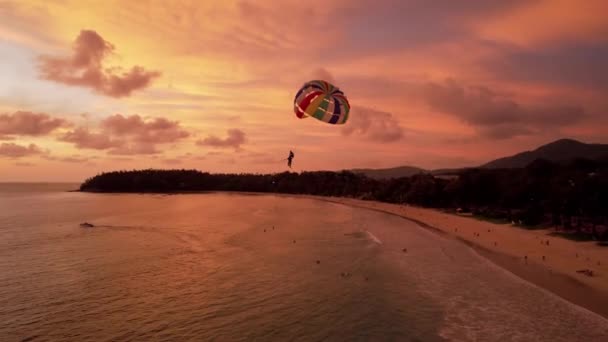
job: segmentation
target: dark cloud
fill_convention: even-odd
[[[246,134],[242,131],[238,129],[229,129],[227,132],[227,137],[223,139],[213,135],[211,135],[206,138],[197,141],[196,144],[200,146],[208,146],[220,148],[232,148],[239,149],[241,145],[246,142]]]
[[[346,1],[342,7],[338,7],[328,15],[328,27],[348,27],[340,36],[335,46],[324,51],[324,58],[333,60],[347,56],[351,58],[359,56],[372,55],[381,55],[391,50],[407,48],[412,49],[463,39],[468,39],[476,36],[470,25],[465,24],[468,19],[477,19],[481,16],[487,17],[496,13],[502,13],[527,2],[526,0],[501,1],[471,0],[456,1],[448,0],[439,0],[430,2],[426,0],[364,0],[360,1]]]
[[[346,95],[350,98],[372,98],[381,100],[393,98],[402,96],[406,93],[410,93],[419,86],[417,83],[393,78],[380,77],[380,76],[375,77],[351,75],[347,75],[342,78],[342,83],[344,86]]]
[[[2,143],[0,146],[0,156],[11,158],[18,158],[30,156],[35,155],[39,155],[47,153],[47,152],[43,150],[38,146],[34,144],[29,144],[28,146],[24,146],[13,143]]]
[[[497,47],[498,56],[494,56],[490,59],[482,61],[480,64],[483,68],[501,79],[521,82],[582,87],[604,93],[608,92],[608,41],[601,41],[596,43],[576,44],[571,43],[555,44],[549,46],[528,48],[524,48],[513,46],[505,46]]]
[[[390,113],[364,107],[353,107],[349,116],[349,119],[342,129],[342,134],[348,136],[358,136],[372,141],[381,142],[392,142],[401,139],[403,135],[403,129],[395,117]]]
[[[114,51],[114,46],[102,38],[97,32],[90,30],[82,30],[74,43],[72,56],[64,57],[41,56],[39,69],[40,76],[44,79],[75,86],[81,86],[91,88],[101,94],[113,97],[120,97],[129,96],[134,91],[147,87],[153,79],[161,76],[159,71],[147,71],[143,67],[135,66],[125,72],[120,67],[104,68],[103,60]]]
[[[534,134],[543,129],[554,129],[580,122],[586,114],[583,108],[577,105],[555,103],[537,105],[520,103],[504,95],[498,93],[486,87],[463,85],[454,80],[447,80],[442,83],[429,83],[421,85],[418,94],[429,106],[435,110],[452,115],[477,128],[482,135],[492,138],[501,139],[521,135]]]
[[[93,132],[86,128],[80,127],[65,133],[58,140],[73,143],[77,148],[88,149],[107,150],[110,155],[128,155],[151,154],[159,153],[157,145],[162,144],[173,143],[190,136],[190,133],[183,129],[177,121],[171,121],[165,118],[154,118],[149,120],[145,120],[138,115],[124,116],[120,114],[115,114],[101,121],[99,131]]]
[[[43,113],[34,113],[26,111],[15,111],[17,112],[0,114],[0,139],[6,140],[11,139],[13,135],[40,136],[48,134],[61,127],[66,127],[70,124],[65,120],[57,118],[53,118],[47,114]]]

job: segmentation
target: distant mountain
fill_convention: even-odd
[[[481,168],[522,168],[527,166],[538,159],[542,159],[554,162],[566,162],[577,158],[598,160],[608,158],[608,144],[588,144],[570,139],[561,139],[542,146],[534,150],[519,153],[511,156],[500,158],[479,166]],[[353,169],[348,171],[356,173],[363,174],[374,179],[383,179],[407,177],[422,173],[429,173],[435,176],[454,176],[469,168],[440,169],[428,170],[412,166],[402,166],[400,167],[377,169]]]
[[[418,174],[425,173],[429,173],[429,171],[417,167],[409,166],[403,166],[399,167],[380,169],[356,169],[348,170],[354,173],[363,174],[370,178],[377,179],[384,179],[405,177],[409,177]]]
[[[510,156],[497,159],[480,166],[483,168],[518,168],[525,167],[537,159],[543,159],[555,162],[564,162],[579,158],[586,159],[599,159],[608,156],[608,144],[588,144],[570,139],[561,139],[542,146],[532,151],[527,151]]]
[[[435,169],[431,171],[431,174],[436,176],[449,175],[457,175],[469,168],[465,167],[463,168],[451,168],[439,169]]]

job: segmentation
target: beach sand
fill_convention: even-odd
[[[529,230],[506,224],[500,224],[483,221],[470,217],[446,213],[436,210],[403,205],[334,197],[304,196],[310,198],[338,203],[351,206],[375,210],[397,215],[416,222],[425,228],[432,229],[466,243],[491,261],[516,275],[549,291],[571,302],[608,318],[608,247],[603,247],[589,241],[583,242],[550,236],[551,230]],[[588,276],[576,271],[586,269],[594,271],[594,276]],[[403,246],[410,250],[416,246]]]

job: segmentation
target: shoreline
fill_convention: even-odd
[[[582,308],[608,319],[608,249],[596,245],[592,242],[579,242],[551,236],[549,230],[527,230],[505,224],[499,224],[478,220],[474,218],[444,213],[437,210],[387,203],[346,198],[303,195],[295,196],[377,211],[398,216],[415,223],[423,228],[460,241],[497,266],[532,284]],[[575,272],[579,269],[593,269],[595,276],[591,277]],[[540,243],[547,240],[551,242],[548,246]],[[602,264],[599,260],[606,260]]]
[[[508,224],[502,224],[479,220],[472,217],[442,212],[436,209],[342,197],[263,192],[219,191],[180,191],[176,192],[143,192],[134,194],[153,194],[166,195],[219,193],[245,195],[265,195],[298,198],[305,198],[333,203],[395,215],[412,222],[423,228],[446,237],[455,239],[467,245],[491,263],[524,280],[567,301],[592,312],[608,320],[608,249],[589,241],[575,241],[557,236],[551,236],[552,231],[547,229],[537,230],[528,230]],[[593,278],[575,271],[590,268],[594,273]],[[94,192],[77,190],[77,192],[114,194],[123,192]]]

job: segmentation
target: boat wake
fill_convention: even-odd
[[[369,231],[365,231],[365,232],[371,240],[380,245],[382,244],[382,241],[379,239],[374,235],[370,232]]]

